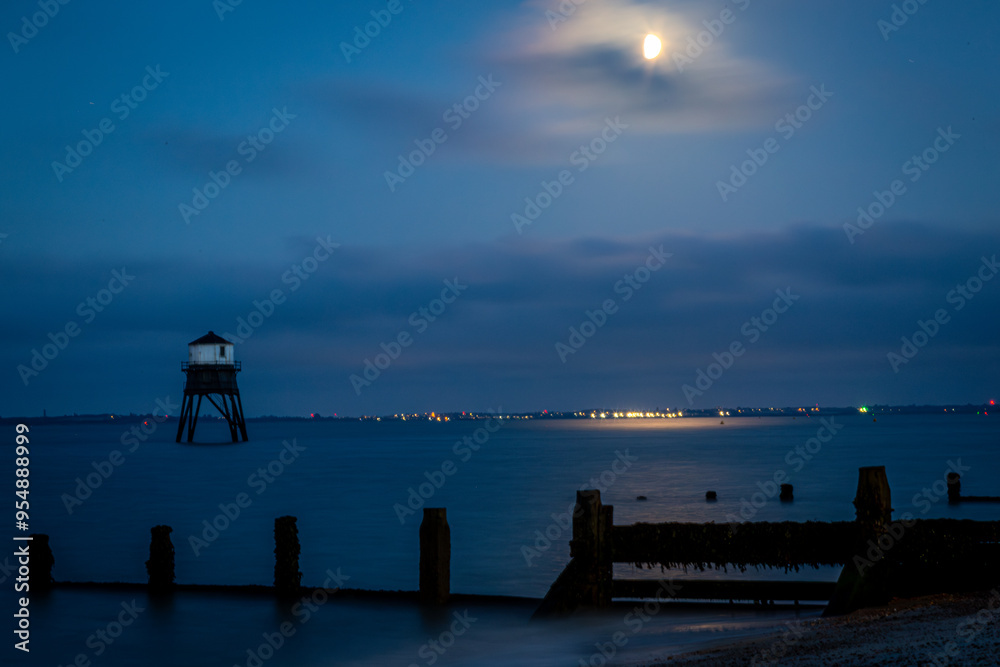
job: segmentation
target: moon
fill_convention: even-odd
[[[646,59],[651,60],[655,58],[660,54],[661,48],[661,42],[659,38],[652,34],[647,34],[643,43],[643,54]]]

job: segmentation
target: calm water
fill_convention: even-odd
[[[447,507],[452,534],[452,588],[454,592],[542,597],[568,559],[568,534],[551,515],[567,512],[578,489],[600,479],[604,502],[615,506],[615,524],[666,520],[727,522],[780,470],[795,484],[795,503],[768,501],[752,520],[850,520],[858,466],[886,465],[896,510],[922,517],[998,518],[996,505],[948,507],[946,501],[913,500],[914,495],[942,480],[951,460],[963,464],[963,490],[969,494],[1000,494],[998,432],[995,418],[970,416],[834,417],[841,429],[808,460],[795,453],[822,426],[818,418],[738,418],[694,420],[506,422],[476,450],[455,444],[484,426],[486,422],[275,422],[250,424],[249,444],[175,445],[169,423],[133,450],[120,442],[126,426],[39,426],[32,429],[32,531],[50,533],[57,579],[144,582],[151,525],[172,525],[178,581],[187,583],[270,584],[273,572],[273,519],[288,514],[298,516],[303,584],[323,584],[328,570],[345,575],[348,588],[416,589],[420,510],[401,522],[395,504],[406,507],[410,488],[432,490],[426,472],[440,485],[425,505]],[[138,651],[154,647],[160,664],[247,664],[246,649],[279,627],[287,611],[271,603],[183,596],[167,608],[150,607],[99,657],[86,637],[115,618],[123,595],[61,591],[36,604],[38,651],[52,664],[66,664],[83,652],[97,664],[129,664]],[[355,603],[323,606],[266,664],[431,664],[421,644],[448,626],[408,609]],[[481,608],[470,613],[479,619],[436,664],[525,664],[522,653],[540,664],[576,664],[623,626],[624,612],[542,633],[525,623],[531,608]],[[660,613],[632,637],[625,658],[643,657],[650,648],[762,630],[789,615],[690,609]],[[66,508],[82,481],[115,450],[124,458],[87,498]],[[226,439],[222,427],[199,424],[199,440]],[[221,519],[219,506],[237,502],[246,493],[238,519]],[[836,570],[798,572],[799,577],[833,579]],[[193,643],[187,648],[164,648],[184,635]],[[718,491],[718,503],[705,503],[704,492]],[[224,528],[206,535],[204,520]],[[194,552],[191,536],[205,540]]]

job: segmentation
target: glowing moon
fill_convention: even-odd
[[[657,57],[661,50],[661,42],[659,38],[653,34],[649,34],[644,38],[643,49],[644,58],[651,60]]]

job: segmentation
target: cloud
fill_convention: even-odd
[[[405,140],[428,135],[433,128],[442,123],[441,116],[447,103],[433,93],[408,86],[405,82],[347,78],[331,78],[302,85],[302,94],[338,123],[348,123],[351,129],[361,127],[378,136],[388,134]]]
[[[491,58],[506,70],[518,97],[512,104],[522,121],[534,126],[536,134],[586,134],[602,117],[620,115],[634,125],[634,131],[652,134],[733,130],[769,123],[790,101],[787,90],[792,77],[769,64],[735,53],[725,31],[736,31],[742,12],[736,4],[728,9],[735,18],[728,25],[720,22],[718,12],[708,15],[704,6],[692,5],[682,8],[625,0],[613,0],[576,4],[548,1],[527,3],[522,19],[507,33]],[[661,57],[647,62],[640,53],[643,40],[648,32],[659,36],[664,46]],[[685,55],[690,40],[697,40],[699,33],[708,33],[703,45],[693,59]],[[713,21],[724,30],[716,38],[701,21]],[[574,12],[560,21],[559,6],[576,7]]]
[[[9,369],[0,390],[13,398],[8,412],[33,403],[39,390],[58,397],[58,387],[94,387],[87,397],[68,395],[67,411],[86,411],[78,402],[94,401],[93,409],[129,409],[136,395],[152,398],[174,390],[185,343],[208,330],[236,332],[237,323],[278,288],[288,297],[238,350],[245,366],[252,413],[293,413],[306,402],[312,410],[355,414],[408,409],[480,408],[500,403],[511,409],[566,408],[600,405],[684,405],[680,388],[735,340],[747,341],[740,327],[775,302],[775,290],[790,288],[799,298],[697,405],[864,401],[923,402],[972,400],[990,390],[1000,357],[993,333],[1000,324],[1000,282],[988,282],[960,312],[946,301],[946,293],[975,274],[984,255],[1000,254],[1000,233],[949,231],[910,223],[884,224],[869,231],[857,245],[849,245],[841,228],[802,226],[769,232],[705,235],[662,233],[639,238],[546,240],[513,237],[416,253],[407,248],[343,246],[294,292],[282,275],[311,252],[312,239],[291,239],[272,262],[128,262],[137,279],[71,345],[30,389],[21,386],[14,368],[74,315],[75,305],[104,285],[112,266],[91,259],[55,266],[38,276],[29,257],[0,267],[11,310],[18,313],[17,326],[4,329],[2,364]],[[952,319],[914,361],[894,375],[885,357],[939,308],[949,309]],[[369,390],[357,397],[347,379],[404,330],[414,335],[414,342]],[[586,345],[562,364],[554,347],[609,298],[620,308]],[[424,332],[417,334],[408,318],[441,294],[446,278],[470,285]],[[674,254],[628,301],[614,286],[644,263],[650,245]]]
[[[698,5],[672,7],[629,0],[594,1],[581,4],[548,0],[523,4],[508,21],[495,24],[476,40],[482,47],[451,56],[461,59],[463,72],[445,88],[416,90],[405,82],[344,77],[314,81],[304,86],[305,94],[337,123],[365,130],[372,141],[398,149],[428,135],[436,127],[447,129],[442,113],[472,94],[481,75],[502,82],[490,99],[482,103],[463,128],[448,132],[448,148],[439,159],[521,164],[564,162],[577,143],[591,140],[608,119],[619,115],[631,134],[652,135],[730,131],[769,126],[802,96],[796,78],[775,66],[735,52],[727,31],[716,37],[687,65],[679,60],[690,40],[707,30],[701,21],[719,19]],[[642,40],[649,31],[659,35],[665,44],[662,56],[653,62],[642,59]],[[555,26],[545,17],[561,5],[577,7],[574,13]],[[735,20],[724,29],[736,32],[742,12],[734,4]]]
[[[305,147],[297,120],[293,119],[278,133],[269,133],[273,138],[269,143],[262,143],[258,137],[262,129],[269,132],[268,124],[273,116],[273,110],[269,109],[238,129],[231,124],[227,127],[210,128],[202,124],[166,123],[157,127],[138,130],[134,143],[142,147],[144,153],[179,175],[199,179],[205,179],[210,171],[217,172],[225,169],[228,162],[235,160],[248,173],[247,180],[258,178],[295,177],[310,173],[315,167],[314,161],[307,159],[310,153]],[[251,157],[253,162],[252,168],[247,168]]]

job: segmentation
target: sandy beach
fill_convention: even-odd
[[[862,610],[842,617],[819,619],[791,624],[783,631],[764,637],[642,664],[646,667],[663,665],[687,667],[741,665],[935,665],[1000,665],[1000,587],[991,590],[968,594],[943,594],[906,600],[897,600],[884,607]]]

